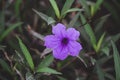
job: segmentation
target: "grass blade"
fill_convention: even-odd
[[[73,27],[74,25],[77,21],[79,17],[80,13],[77,13],[74,17],[70,22],[68,25],[68,27]]]
[[[97,62],[96,67],[99,80],[105,80],[104,77],[104,73],[100,67],[100,66]]]
[[[53,74],[61,74],[61,73],[56,71],[56,70],[46,67],[41,67],[43,68],[40,68],[36,71],[39,72],[43,72]]]
[[[95,5],[95,9],[94,13],[96,13],[96,12],[100,7],[103,1],[104,0],[97,0],[96,4]]]
[[[52,63],[54,59],[52,55],[49,55],[43,60],[42,61],[39,65],[38,68],[43,67],[47,67]]]
[[[88,16],[90,16],[90,11],[89,7],[87,3],[87,0],[78,0],[83,7],[83,8]]]
[[[34,70],[34,64],[31,56],[27,48],[22,42],[22,41],[18,36],[17,38],[19,42],[20,47],[24,55],[26,60],[29,65],[29,67],[32,69],[30,70]]]
[[[69,10],[72,5],[74,1],[75,0],[66,0],[66,1],[62,9],[61,13],[61,17],[64,15],[65,17],[66,14],[63,14],[68,10]]]
[[[55,20],[53,18],[46,15],[42,13],[37,11],[38,10],[33,9],[34,12],[39,15],[42,19],[46,21],[48,25],[55,23]]]
[[[98,21],[95,27],[95,31],[96,33],[100,31],[106,21],[110,15],[111,14],[106,14],[108,15],[103,16],[98,20],[96,21]]]
[[[5,22],[5,16],[4,11],[1,11],[0,14],[0,36],[3,31],[4,31],[5,27],[4,28]]]
[[[89,36],[90,38],[91,43],[94,49],[96,50],[96,38],[94,33],[91,27],[88,23],[85,22],[87,22],[84,16],[80,13],[80,17],[83,25],[84,23],[85,25],[84,26],[85,30]],[[86,23],[87,24],[85,24],[85,23]]]
[[[32,73],[28,72],[27,71],[25,78],[26,76],[26,80],[35,80],[37,79],[34,79],[34,75]]]
[[[17,27],[18,27],[23,23],[19,22],[15,24],[9,26],[9,28],[0,35],[0,43],[11,31]]]
[[[114,63],[116,75],[116,80],[120,80],[120,56],[116,47],[113,41],[111,41],[112,47],[113,47],[113,51]]]
[[[95,4],[93,5],[91,5],[91,15],[93,16],[97,11],[100,7],[103,2],[103,0],[97,0]]]
[[[62,16],[63,19],[67,13],[78,11],[83,11],[83,9],[75,8],[71,8],[73,9],[70,9],[64,12]]]
[[[49,0],[53,8],[58,19],[60,19],[60,12],[56,2],[54,1],[56,0]]]
[[[96,51],[97,52],[99,52],[101,46],[104,38],[105,37],[105,33],[103,33],[99,40],[97,44]]]
[[[104,1],[104,3],[103,4],[106,9],[110,12],[115,22],[119,25],[120,25],[119,19],[120,19],[119,13],[117,9],[116,9],[114,5],[112,5],[108,2],[105,0]]]
[[[20,14],[20,10],[18,9],[20,9],[20,5],[22,2],[22,0],[16,0],[15,3],[15,7],[14,5],[15,11],[17,16],[20,17],[19,14]]]
[[[10,67],[4,60],[0,59],[0,64],[3,69],[7,71],[11,74],[12,74],[12,71]]]

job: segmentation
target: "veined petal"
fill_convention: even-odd
[[[64,60],[68,55],[68,51],[67,47],[65,48],[64,48],[61,46],[53,50],[53,56],[57,59]]]
[[[60,39],[53,35],[49,35],[44,38],[45,42],[45,44],[44,45],[48,48],[56,48],[60,43]]]
[[[63,37],[65,34],[65,30],[66,28],[63,24],[59,23],[57,25],[52,27],[52,33],[57,36],[59,37]]]
[[[74,56],[78,56],[79,52],[81,51],[82,47],[83,46],[79,45],[81,44],[75,41],[70,41],[68,47],[70,53],[69,54],[69,55]]]
[[[78,31],[73,28],[69,28],[68,30],[67,28],[67,37],[69,37],[69,39],[73,40],[77,40],[78,39],[80,35],[79,31]]]

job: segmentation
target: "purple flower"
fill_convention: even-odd
[[[79,31],[78,31],[73,28],[68,28],[66,31],[66,28],[63,24],[59,23],[57,25],[52,27],[52,31],[53,35],[49,35],[44,38],[45,42],[45,46],[48,48],[51,48],[53,51],[53,56],[57,59],[63,60],[69,55],[74,56],[78,56],[79,53],[82,48],[81,44],[76,41],[79,37],[80,34]]]

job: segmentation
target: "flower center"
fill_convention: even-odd
[[[68,38],[63,38],[61,42],[63,45],[67,45],[69,41]]]

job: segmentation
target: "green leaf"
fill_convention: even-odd
[[[56,77],[60,80],[68,80],[60,76],[58,76]]]
[[[41,72],[53,74],[61,74],[61,73],[56,71],[56,70],[46,67],[42,67],[42,68],[37,69],[37,72]]]
[[[97,19],[97,24],[95,26],[95,32],[99,32],[108,18],[110,15],[108,13],[107,15],[100,17],[98,21]]]
[[[5,22],[5,16],[4,11],[1,11],[0,14],[0,36],[3,31],[4,31],[5,27],[4,28]]]
[[[120,80],[120,56],[118,51],[116,47],[114,42],[112,40],[111,42],[113,49],[113,51],[114,63],[116,75],[116,80]]]
[[[119,25],[120,25],[120,21],[119,23],[120,19],[119,13],[115,6],[105,0],[104,1],[103,6],[109,11],[113,18],[113,19],[115,22],[116,23]]]
[[[60,19],[60,12],[56,2],[54,1],[56,0],[49,0],[53,8],[58,19]]]
[[[34,64],[31,56],[27,48],[22,42],[22,41],[18,36],[17,38],[19,42],[20,47],[24,55],[27,62],[32,70],[34,70]]]
[[[109,56],[110,49],[108,47],[104,47],[100,50],[103,52],[108,56]]]
[[[105,77],[109,79],[107,80],[115,80],[114,75],[113,75],[109,73],[105,73]]]
[[[14,6],[16,14],[18,17],[20,13],[20,5],[22,2],[22,0],[16,0],[15,3],[15,8]]]
[[[97,63],[96,62],[96,67],[99,80],[105,80],[104,77],[104,73],[100,67],[101,66]]]
[[[63,17],[68,13],[78,11],[83,11],[83,9],[75,8],[71,8],[73,9],[70,9],[64,12],[62,16],[64,16],[61,18],[65,18]]]
[[[86,46],[90,46],[90,43],[89,36],[86,32],[84,27],[81,27],[77,29],[80,31],[81,37],[83,37],[83,38],[87,43],[88,45]]]
[[[118,41],[120,38],[120,33],[117,34],[112,36],[107,37],[105,41],[102,45],[105,47],[109,47],[107,48],[111,47],[110,41],[112,40],[114,42]]]
[[[104,64],[108,61],[114,57],[111,55],[109,56],[105,56],[101,58],[98,60],[97,59],[97,63],[98,61],[100,66]]]
[[[12,73],[12,69],[11,71],[10,67],[4,60],[0,59],[0,64],[2,68],[6,71],[8,71],[11,75]]]
[[[90,11],[89,7],[87,3],[87,0],[78,0],[83,7],[83,10],[84,8],[86,13],[89,17],[90,15]]]
[[[92,7],[91,14],[92,15],[94,15],[100,7],[103,2],[103,0],[97,0],[97,3],[96,1],[95,5],[90,6]]]
[[[74,1],[75,0],[66,0],[66,1],[61,11],[61,16],[63,18],[62,16],[65,15],[63,16],[67,15],[65,13],[68,9],[69,11],[69,9],[72,5]]]
[[[96,50],[96,38],[94,33],[90,25],[87,23],[87,21],[86,21],[85,17],[80,13],[80,17],[82,22],[82,24],[85,24],[84,26],[84,28],[86,32],[89,35],[91,43],[94,49]],[[85,24],[86,23],[86,24]]]
[[[104,0],[97,0],[96,4],[95,5],[95,12],[99,9]]]
[[[38,10],[33,9],[34,12],[39,15],[42,19],[46,21],[48,25],[55,23],[55,20],[53,18],[46,15],[42,13],[37,11]]]
[[[74,25],[77,21],[79,17],[80,13],[77,13],[74,17],[70,22],[68,25],[68,27],[73,27]]]
[[[53,61],[54,59],[52,55],[51,54],[47,56],[47,58],[46,56],[44,60],[41,60],[43,61],[39,64],[38,68],[44,67],[48,67]]]
[[[97,44],[96,51],[97,52],[99,52],[101,46],[105,35],[105,33],[103,33],[99,40]]]
[[[27,72],[26,75],[26,80],[37,80],[33,77],[35,76],[29,72]]]
[[[120,38],[120,33],[119,33],[111,37],[111,38],[113,41],[114,42],[118,41]]]
[[[18,23],[11,25],[10,25],[8,29],[3,32],[0,36],[0,43],[11,31],[17,27],[18,27],[23,23],[19,22]]]

